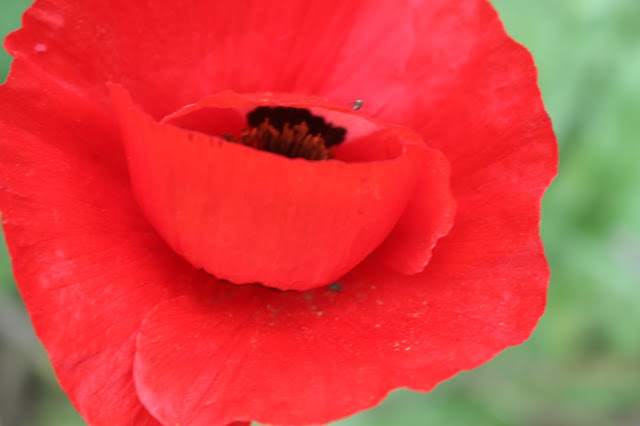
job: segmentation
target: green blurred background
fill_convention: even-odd
[[[560,173],[544,199],[542,231],[552,271],[548,310],[528,343],[507,350],[489,363],[473,371],[462,373],[427,395],[397,390],[379,407],[336,423],[341,426],[421,425],[556,425],[561,426],[640,425],[640,165],[640,0],[493,0],[510,34],[531,50],[538,64],[540,86],[560,144]],[[6,249],[0,251],[0,426],[71,426],[84,424],[57,385],[43,349],[35,337],[12,279]],[[21,12],[32,2],[25,0],[0,0],[0,37],[19,27]],[[3,50],[0,56],[0,77],[4,79],[11,60]]]

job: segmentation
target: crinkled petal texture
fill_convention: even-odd
[[[377,404],[390,389],[403,386],[425,391],[459,371],[473,368],[529,336],[544,308],[548,271],[538,234],[540,199],[556,170],[556,146],[550,123],[542,105],[531,55],[506,35],[494,11],[485,0],[223,1],[89,1],[39,0],[25,15],[23,28],[9,37],[5,46],[16,59],[7,83],[0,88],[1,181],[0,208],[16,278],[38,334],[47,349],[63,388],[88,422],[95,425],[223,425],[239,420],[288,425],[325,423]],[[312,95],[338,106],[363,99],[363,117],[398,127],[393,132],[413,132],[447,158],[416,178],[416,189],[393,230],[377,250],[339,279],[341,292],[326,288],[283,292],[258,286],[229,284],[204,273],[160,231],[131,185],[120,123],[106,83],[122,84],[145,116],[157,122],[180,108],[226,90],[242,93],[283,93]],[[457,209],[452,230],[453,202],[438,181],[449,176]]]

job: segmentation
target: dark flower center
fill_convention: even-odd
[[[226,137],[229,140],[258,149],[282,155],[291,158],[303,158],[309,160],[324,160],[333,158],[331,147],[341,143],[346,135],[346,129],[329,124],[321,117],[313,115],[308,109],[289,107],[275,107],[261,106],[251,111],[247,116],[250,128],[243,131],[238,139]]]

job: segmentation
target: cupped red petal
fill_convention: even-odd
[[[121,121],[132,183],[141,207],[159,234],[179,253],[195,266],[237,284],[257,282],[284,290],[303,290],[329,284],[346,273],[367,256],[385,239],[398,220],[414,191],[417,177],[423,168],[430,166],[425,157],[427,150],[422,143],[407,145],[399,133],[382,127],[358,138],[345,140],[344,146],[366,146],[360,150],[351,150],[351,157],[359,155],[360,163],[333,160],[315,161],[288,158],[221,139],[223,133],[239,134],[241,127],[229,128],[234,122],[231,108],[252,109],[261,104],[294,106],[315,110],[319,105],[301,103],[306,97],[287,103],[281,96],[262,103],[228,92],[208,98],[205,103],[211,120],[204,120],[216,134],[210,135],[179,128],[166,122],[160,124],[136,109],[123,88],[113,87],[113,96]],[[377,127],[363,118],[342,112],[343,127]],[[191,121],[203,122],[202,108],[180,118],[196,117]],[[334,120],[338,118],[339,111],[329,110]],[[338,150],[336,159],[343,158]]]
[[[445,156],[439,151],[432,149],[425,149],[427,159],[419,166],[420,174],[416,188],[406,208],[390,234],[373,255],[374,259],[403,274],[413,274],[422,272],[427,265],[438,240],[449,232],[454,223],[456,203],[450,189],[450,165]],[[424,143],[421,138],[409,129],[396,127],[395,130],[404,136],[405,143],[420,146],[424,149]]]

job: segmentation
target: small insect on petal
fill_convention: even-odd
[[[356,100],[350,104],[352,107],[355,112],[363,107],[363,100]]]

